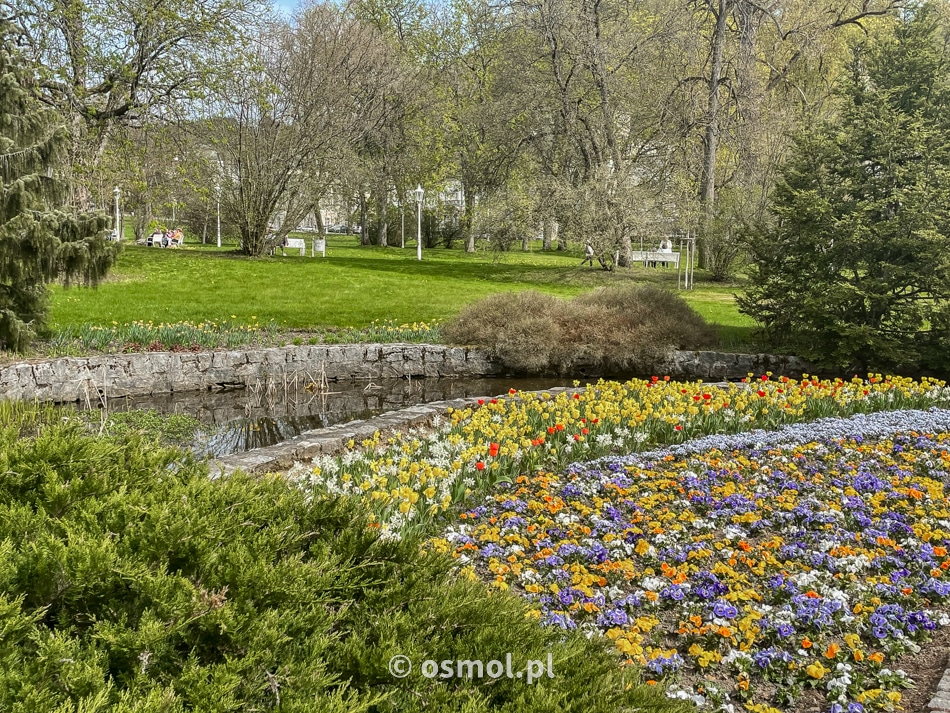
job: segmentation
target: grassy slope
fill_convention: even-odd
[[[484,252],[468,255],[458,250],[428,249],[421,264],[415,258],[415,249],[358,247],[354,236],[330,237],[327,258],[300,258],[297,254],[258,259],[243,258],[230,249],[195,246],[176,251],[128,245],[108,281],[95,290],[53,288],[52,325],[122,323],[134,320],[163,322],[222,320],[276,322],[286,327],[303,329],[330,326],[365,326],[374,320],[425,321],[450,317],[466,304],[492,293],[509,290],[538,289],[566,296],[614,282],[651,282],[676,287],[676,270],[638,267],[610,273],[579,266],[580,256],[540,252],[514,252],[499,256]],[[727,340],[741,341],[753,323],[737,312],[732,295],[735,288],[702,284],[692,293],[682,293],[706,319],[718,325]]]

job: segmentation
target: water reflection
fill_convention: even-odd
[[[510,389],[535,390],[573,385],[573,379],[511,379],[503,378],[457,379],[426,378],[413,380],[399,379],[374,381],[331,382],[318,391],[309,391],[303,388],[271,385],[251,389],[217,392],[189,392],[109,400],[109,410],[153,409],[161,413],[183,413],[197,418],[204,426],[192,448],[198,454],[218,457],[257,448],[275,445],[307,431],[349,421],[366,418],[418,404],[457,398],[502,394]]]

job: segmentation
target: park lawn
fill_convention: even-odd
[[[296,250],[287,250],[287,256],[246,259],[232,247],[187,246],[183,249],[160,249],[126,244],[117,264],[105,282],[94,290],[53,287],[50,323],[54,329],[70,326],[121,324],[138,320],[160,323],[225,321],[248,324],[275,323],[285,329],[315,330],[330,327],[363,327],[377,320],[403,322],[443,320],[456,314],[463,306],[493,293],[531,289],[569,296],[600,286],[622,282],[662,284],[676,289],[677,271],[637,267],[608,273],[580,265],[580,256],[555,252],[465,253],[459,249],[426,249],[422,263],[416,260],[414,247],[384,249],[357,245],[355,236],[330,236],[326,258],[299,257]],[[727,341],[747,333],[754,323],[736,310],[732,288],[702,283],[694,292],[682,292],[702,316],[719,327]]]
[[[741,292],[741,286],[697,282],[696,288],[682,293],[692,308],[708,322],[716,327],[721,347],[725,350],[746,349],[754,345],[754,333],[757,327],[757,322],[749,316],[739,312],[735,298],[736,294]]]

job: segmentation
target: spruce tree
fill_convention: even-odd
[[[61,117],[38,102],[32,92],[35,77],[26,68],[10,38],[11,22],[0,17],[0,348],[21,351],[44,325],[48,309],[47,284],[58,280],[93,285],[100,281],[115,259],[117,246],[105,242],[103,231],[107,220],[101,215],[76,213],[65,209],[65,184],[57,178],[57,169],[64,159],[69,139]]]
[[[812,127],[798,138],[774,193],[774,226],[761,232],[752,244],[751,284],[739,307],[764,325],[773,347],[789,349],[826,367],[858,369],[947,368],[947,325],[950,308],[950,164],[950,62],[941,45],[941,19],[930,5],[921,5],[901,18],[893,36],[853,47],[849,73],[841,89],[842,109],[835,121]]]

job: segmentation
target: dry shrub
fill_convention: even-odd
[[[560,341],[560,330],[557,315],[562,303],[553,296],[533,291],[515,293],[504,293],[493,295],[464,309],[456,318],[441,328],[442,339],[448,343],[467,344],[487,349],[503,364],[523,373],[541,373],[547,370],[551,361],[552,347]]]
[[[441,330],[447,343],[465,344],[486,349],[510,371],[527,374],[646,373],[671,349],[699,349],[716,345],[715,331],[677,295],[658,287],[623,287],[603,288],[567,301],[537,292],[498,294],[470,306]]]

